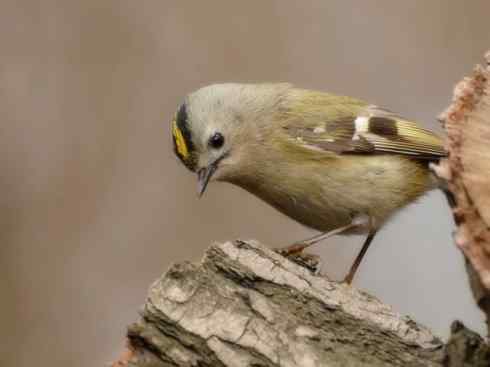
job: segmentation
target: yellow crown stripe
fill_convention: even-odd
[[[175,140],[178,154],[186,160],[189,156],[189,152],[183,135],[181,130],[179,129],[177,125],[176,120],[173,120],[172,125],[172,133]]]

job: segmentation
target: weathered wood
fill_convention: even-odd
[[[490,366],[490,348],[483,338],[465,327],[462,323],[455,321],[451,327],[451,336],[445,348],[444,355],[443,365],[449,367],[486,367]]]
[[[350,286],[331,281],[324,276],[315,274],[255,242],[238,241],[233,243],[218,244],[211,247],[200,264],[187,263],[175,265],[160,279],[153,284],[139,322],[131,326],[128,333],[131,353],[125,359],[135,366],[370,366],[440,366],[443,358],[442,343],[429,330],[405,316],[401,316],[375,298]]]
[[[441,161],[439,166],[434,167],[437,174],[444,181],[447,188],[448,199],[452,209],[457,228],[455,235],[455,242],[464,254],[467,260],[467,268],[470,282],[476,302],[485,313],[487,317],[487,325],[490,333],[490,148],[490,65],[490,51],[486,55],[487,67],[477,66],[474,71],[472,76],[465,78],[455,87],[453,100],[450,106],[440,118],[447,132],[447,138],[446,147],[449,153],[449,157]]]

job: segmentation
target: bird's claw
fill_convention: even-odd
[[[319,272],[320,266],[320,258],[318,255],[310,254],[302,252],[305,246],[301,244],[296,244],[284,248],[280,248],[273,250],[277,253],[285,257],[291,261],[307,269],[315,274]]]

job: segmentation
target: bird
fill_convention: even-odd
[[[199,197],[203,194],[211,181],[222,181],[238,186],[259,198],[292,219],[311,229],[318,231],[318,235],[292,244],[278,251],[285,256],[300,254],[305,248],[334,235],[366,234],[366,240],[343,281],[350,284],[376,233],[398,211],[416,200],[428,191],[437,188],[437,183],[429,167],[429,162],[435,162],[446,155],[442,139],[433,132],[391,111],[356,98],[296,87],[288,83],[263,83],[257,84],[224,83],[205,86],[187,95],[178,108],[171,123],[174,153],[188,169],[197,174]]]

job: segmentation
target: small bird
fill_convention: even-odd
[[[291,218],[307,227],[317,230],[320,234],[282,249],[280,253],[288,256],[297,254],[307,247],[333,235],[368,234],[365,241],[344,281],[351,283],[358,267],[376,233],[392,215],[437,185],[428,166],[429,162],[436,161],[445,155],[442,141],[437,135],[390,111],[351,97],[334,95],[329,93],[296,88],[287,83],[243,84],[226,83],[206,86],[188,95],[178,109],[172,122],[172,134],[175,153],[186,167],[197,174],[199,197],[203,194],[210,181],[224,181],[238,186],[255,195]]]

